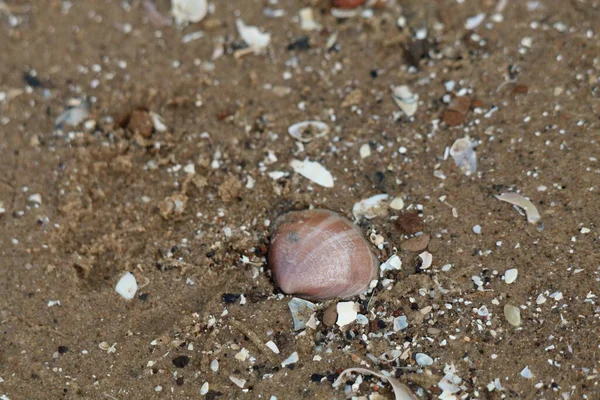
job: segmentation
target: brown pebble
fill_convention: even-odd
[[[416,237],[403,241],[400,245],[401,249],[412,252],[418,252],[422,251],[427,248],[431,237],[427,234],[425,234],[420,236]]]
[[[329,306],[324,312],[323,317],[323,323],[327,326],[334,326],[337,321],[338,316],[337,309],[337,304],[335,303]]]
[[[514,87],[513,92],[515,94],[527,94],[528,92],[528,87],[527,85],[519,84]]]
[[[139,134],[143,137],[147,138],[150,137],[153,131],[153,122],[151,117],[147,111],[143,110],[134,110],[131,114],[126,128],[135,134]]]
[[[464,123],[465,117],[464,115],[456,111],[450,110],[446,110],[443,115],[443,121],[449,126],[456,126],[460,125]]]
[[[459,112],[460,114],[465,115],[467,114],[471,105],[471,101],[469,97],[465,96],[458,96],[451,100],[451,101],[448,107],[448,110]]]
[[[345,9],[352,9],[360,6],[365,3],[366,0],[333,0],[332,3],[333,7]]]
[[[414,234],[423,231],[424,227],[424,224],[421,218],[415,213],[406,212],[399,215],[398,219],[396,221],[396,225],[402,233],[407,234]]]
[[[440,240],[436,238],[432,238],[429,243],[428,246],[428,251],[432,253],[433,253],[437,252],[440,248],[441,246],[441,242]]]

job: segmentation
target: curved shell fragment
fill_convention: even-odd
[[[306,143],[318,138],[325,136],[330,132],[330,128],[326,123],[319,121],[311,121],[309,120],[296,123],[288,127],[288,133],[294,138],[302,142]]]
[[[517,206],[525,211],[527,218],[528,222],[533,224],[538,222],[541,218],[539,212],[533,203],[528,199],[521,195],[517,193],[511,192],[504,193],[495,196],[497,199]]]
[[[295,172],[317,184],[324,187],[330,188],[334,186],[334,182],[332,174],[327,170],[324,166],[317,162],[306,160],[302,161],[294,159],[290,162],[290,165]]]

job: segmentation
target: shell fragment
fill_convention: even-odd
[[[330,129],[326,123],[319,121],[304,121],[293,124],[288,128],[288,133],[294,138],[302,142],[306,143],[318,138],[325,136],[329,133]]]
[[[317,162],[306,160],[302,161],[294,159],[290,163],[290,165],[295,172],[323,187],[330,188],[334,186],[334,182],[333,177],[329,171],[323,166]]]
[[[408,86],[404,85],[393,87],[392,92],[392,96],[394,100],[398,106],[407,117],[413,116],[416,112],[418,105],[418,95],[412,93]]]
[[[510,192],[499,195],[494,196],[499,200],[515,205],[524,210],[527,216],[527,221],[533,224],[538,222],[541,218],[540,214],[534,204],[529,200],[523,196],[517,193]]]

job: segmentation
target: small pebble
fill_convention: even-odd
[[[518,274],[518,270],[516,269],[510,269],[506,271],[505,270],[504,278],[506,283],[509,284],[510,284],[516,281]]]
[[[415,356],[415,360],[419,366],[428,366],[432,365],[434,361],[431,357],[426,354],[422,353],[417,353]]]
[[[504,308],[504,313],[505,317],[510,324],[516,327],[518,327],[521,323],[520,309],[519,308],[512,305],[505,305]]]
[[[336,308],[337,306],[336,304],[332,304],[324,311],[323,318],[323,323],[327,326],[331,326],[335,325],[336,321],[337,321],[338,315]]]
[[[411,252],[418,252],[422,251],[426,249],[430,241],[430,235],[424,234],[417,237],[411,238],[400,243],[400,249]]]

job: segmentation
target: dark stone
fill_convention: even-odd
[[[190,358],[187,356],[183,355],[175,358],[172,361],[176,368],[183,368],[189,364]]]

